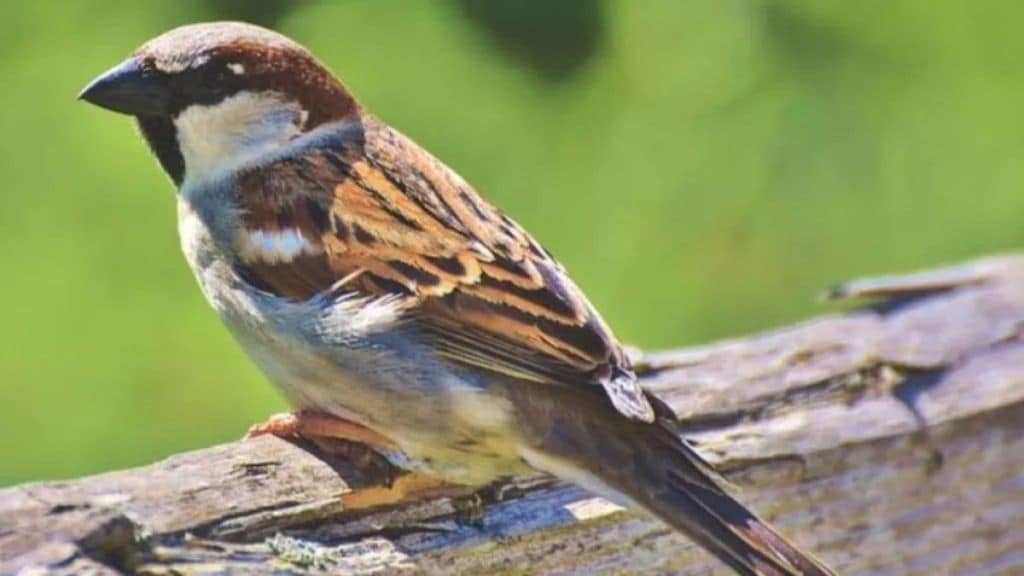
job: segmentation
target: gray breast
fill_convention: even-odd
[[[489,386],[489,379],[480,373],[451,365],[437,354],[406,319],[401,298],[346,295],[330,299],[318,296],[304,302],[290,301],[252,287],[236,273],[233,236],[238,224],[230,186],[215,185],[190,189],[179,196],[179,229],[183,251],[204,294],[249,356],[294,406],[327,412],[369,426],[394,439],[415,460],[445,467],[466,481],[476,474],[482,479],[499,469],[519,466],[515,436],[510,425],[512,409],[506,399]],[[480,470],[481,458],[491,463]]]

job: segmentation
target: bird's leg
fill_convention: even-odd
[[[421,499],[461,492],[460,487],[425,474],[397,469],[382,453],[401,451],[396,443],[389,438],[358,423],[319,412],[303,411],[297,412],[274,414],[265,422],[252,426],[246,435],[246,439],[266,435],[272,435],[286,439],[300,439],[309,441],[325,452],[341,456],[362,472],[373,478],[384,478],[383,485],[374,485],[357,488],[341,497],[346,509],[363,509],[410,500]]]
[[[245,438],[251,438],[268,434],[284,438],[301,438],[313,441],[324,439],[342,440],[361,444],[374,448],[386,450],[398,450],[397,445],[387,437],[358,423],[322,413],[307,411],[298,411],[291,413],[280,413],[272,415],[267,421],[250,427]]]

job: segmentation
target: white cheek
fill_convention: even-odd
[[[277,149],[299,134],[300,127],[297,123],[302,114],[297,104],[285,101],[275,94],[242,92],[213,105],[193,105],[182,111],[174,120],[178,133],[179,144],[185,161],[186,180],[199,180],[235,169]]]

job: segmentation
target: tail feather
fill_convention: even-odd
[[[834,572],[812,556],[800,550],[726,492],[718,475],[682,438],[668,420],[650,423],[627,419],[603,405],[590,404],[578,395],[558,401],[533,395],[521,405],[532,405],[527,421],[536,427],[533,431],[539,448],[545,455],[592,477],[591,487],[605,487],[634,502],[686,535],[743,576],[836,576]],[[559,470],[551,469],[558,476]]]
[[[703,483],[693,483],[686,479],[672,479],[670,492],[655,493],[649,501],[650,510],[669,524],[681,530],[740,574],[754,576],[826,576],[834,574],[817,560],[797,548],[724,491],[708,489]]]
[[[652,512],[671,525],[683,531],[741,574],[755,576],[834,576],[834,572],[814,557],[800,550],[725,491],[716,473],[669,425],[663,423],[653,427],[650,436],[670,451],[662,458],[655,459],[667,468],[668,490],[654,491],[647,505]]]

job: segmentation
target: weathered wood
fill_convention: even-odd
[[[1006,256],[930,273],[851,283],[832,292],[833,297],[876,297],[876,306],[822,318],[776,332],[690,350],[650,354],[640,360],[645,385],[667,400],[687,423],[702,451],[723,469],[753,507],[844,574],[1024,574],[1024,257]],[[506,489],[500,502],[490,493],[429,499],[386,509],[346,511],[345,501],[372,482],[344,464],[276,438],[262,438],[176,456],[151,466],[66,482],[27,485],[0,491],[0,573],[291,574],[725,574],[722,568],[686,541],[641,514],[625,512],[578,489],[544,480],[525,480]]]

